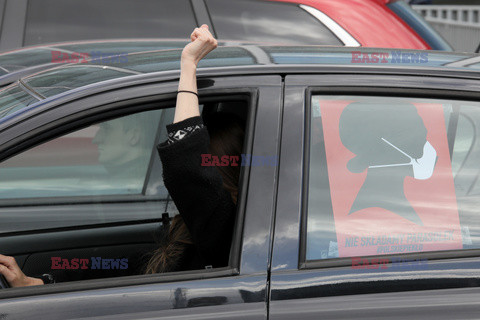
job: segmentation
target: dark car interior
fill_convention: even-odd
[[[144,268],[150,257],[161,241],[169,221],[176,210],[171,199],[168,195],[166,199],[143,199],[139,197],[115,197],[100,199],[82,197],[81,201],[72,197],[63,201],[52,199],[39,205],[32,201],[28,207],[20,204],[0,208],[0,214],[9,215],[11,223],[21,223],[21,219],[16,219],[20,213],[24,215],[25,222],[35,214],[38,218],[45,217],[41,220],[43,225],[28,225],[27,231],[18,225],[9,232],[3,232],[0,236],[0,254],[14,256],[19,266],[27,276],[36,277],[46,274],[51,274],[57,282],[64,282],[144,274]],[[228,96],[219,102],[219,98],[205,98],[201,100],[202,115],[206,123],[214,113],[231,113],[246,122],[248,114],[248,96]],[[152,218],[118,221],[81,225],[82,216],[97,215],[104,215],[106,211],[114,215],[118,212],[143,213]],[[55,216],[52,211],[64,215],[72,214],[76,218],[70,221],[71,225],[52,228],[48,225],[54,222]],[[8,283],[1,278],[1,287],[8,287]],[[87,267],[82,263],[82,259],[88,259]],[[97,259],[95,268],[92,267],[93,259]],[[122,265],[121,261],[126,261],[128,266]],[[32,199],[25,199],[26,203]]]

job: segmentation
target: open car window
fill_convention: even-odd
[[[310,142],[308,161],[308,189],[306,244],[306,261],[313,260],[423,252],[480,248],[480,221],[477,210],[480,200],[480,145],[477,138],[480,127],[480,104],[473,102],[407,98],[313,95],[311,99],[310,116]]]

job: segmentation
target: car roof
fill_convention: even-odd
[[[4,52],[0,53],[0,87],[14,82],[19,79],[40,71],[56,67],[70,62],[69,60],[74,59],[74,53],[77,57],[81,53],[91,57],[97,55],[107,56],[112,55],[118,55],[139,52],[144,52],[174,49],[181,49],[190,41],[186,39],[110,39],[106,40],[74,41],[47,44],[32,46]],[[228,41],[229,44],[247,44],[250,42],[238,41]],[[227,42],[221,42],[223,45]]]
[[[418,68],[440,68],[446,70],[452,69],[457,70],[480,70],[480,55],[471,53],[454,53],[442,51],[435,51],[371,48],[320,46],[292,46],[288,45],[264,46],[249,44],[251,45],[227,46],[220,46],[204,58],[199,64],[198,68],[209,68],[245,66],[251,66],[300,65],[379,65],[387,67]],[[138,74],[177,70],[180,68],[181,49],[174,49],[166,50],[162,49],[145,52],[132,52],[128,54],[125,62],[113,61],[108,62],[91,60],[86,63],[72,63],[53,67],[22,79],[29,82],[46,77],[53,72],[59,77],[66,70],[82,68],[89,73],[100,73],[106,70],[117,70],[129,74]],[[381,59],[377,62],[373,61],[376,55]],[[389,62],[383,61],[385,57]],[[423,57],[419,62],[418,57]],[[117,75],[121,77],[126,75]]]
[[[374,67],[404,73],[420,73],[424,70],[457,71],[468,73],[468,77],[480,78],[480,56],[475,54],[438,51],[406,50],[396,49],[307,46],[274,46],[242,45],[241,46],[219,47],[206,56],[199,64],[199,76],[203,68],[212,75],[301,73],[319,72],[323,68],[328,67],[351,68],[358,71]],[[90,86],[97,86],[101,82],[107,82],[128,77],[143,77],[150,74],[164,74],[171,79],[177,79],[180,66],[181,49],[173,49],[128,54],[125,62],[113,61],[109,63],[90,61],[86,63],[71,63],[48,69],[21,79],[14,84],[0,90],[0,123],[38,104],[43,100],[68,94]]]
[[[74,41],[54,43],[31,46],[3,52],[0,53],[0,87],[10,84],[26,76],[64,64],[70,63],[75,57],[79,58],[83,61],[83,57],[102,58],[139,52],[145,52],[176,49],[181,49],[191,41],[187,39],[136,39],[116,39],[94,40]],[[235,45],[258,44],[250,41],[228,40],[223,41],[218,41],[220,45],[228,46]]]

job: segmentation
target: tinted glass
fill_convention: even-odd
[[[25,82],[37,92],[46,97],[47,97],[76,88],[90,84],[111,79],[113,79],[135,74],[135,73],[128,70],[111,69],[97,65],[76,65],[49,71],[38,77],[26,78]]]
[[[76,88],[99,82],[142,73],[148,73],[157,71],[176,70],[180,68],[180,50],[170,50],[163,52],[159,52],[136,54],[121,57],[115,61],[109,60],[103,63],[102,59],[97,59],[98,63],[95,60],[88,63],[81,63],[46,71],[44,73],[24,79],[27,84],[37,92],[46,97],[48,97]],[[199,63],[199,68],[228,66],[235,65],[252,65],[256,63],[255,58],[249,54],[247,50],[237,47],[227,47],[212,52]]]
[[[1,69],[9,72],[13,72],[28,67],[47,63],[51,63],[51,51],[42,47],[37,49],[31,49],[2,54],[0,56],[0,65]]]
[[[127,53],[160,50],[181,49],[188,43],[185,41],[139,41],[118,41],[92,42],[59,45],[43,48],[24,49],[7,53],[0,54],[0,76],[16,72],[26,68],[55,63],[72,63],[76,56],[82,54],[81,62],[85,58],[93,58],[92,59],[110,56],[125,56]],[[36,68],[29,73],[38,72]],[[12,82],[20,77],[17,74],[16,79],[12,79]]]
[[[72,0],[30,0],[28,4],[26,22],[24,45],[38,44],[62,41],[119,38],[188,38],[192,29],[196,26],[190,2],[186,0],[159,1],[155,0],[84,0],[80,1]]]
[[[480,130],[480,105],[476,103],[424,99],[342,96],[338,97],[312,96],[311,109],[308,188],[306,256],[308,260],[342,257],[368,256],[418,252],[480,248],[480,216],[477,211],[480,206],[480,141],[476,138]]]
[[[27,93],[17,86],[8,87],[0,91],[0,119],[5,117],[9,115],[38,101],[38,100],[33,97]]]
[[[154,151],[155,138],[160,126],[164,126],[172,121],[170,112],[169,117],[162,116],[162,110],[155,110],[127,116],[108,121],[68,134],[45,143],[7,160],[0,165],[0,199],[51,197],[93,196],[129,194],[142,194],[147,176],[147,170]],[[163,185],[161,177],[157,177],[159,183]],[[166,134],[161,138],[166,139]]]
[[[237,1],[207,0],[206,2],[218,37],[222,39],[240,40],[253,41],[265,43],[306,44],[329,45],[343,45],[324,25],[308,13],[296,5],[266,1],[241,0]]]

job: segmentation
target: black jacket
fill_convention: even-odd
[[[194,244],[185,251],[178,270],[202,269],[206,266],[221,267],[228,265],[229,256],[234,224],[236,207],[232,200],[230,193],[224,189],[221,175],[215,167],[207,166],[201,166],[201,155],[209,153],[209,137],[206,126],[189,134],[182,139],[170,144],[165,142],[157,146],[162,163],[164,182],[170,194],[189,230]],[[169,133],[190,126],[194,126],[202,122],[201,117],[193,117],[166,127]]]

